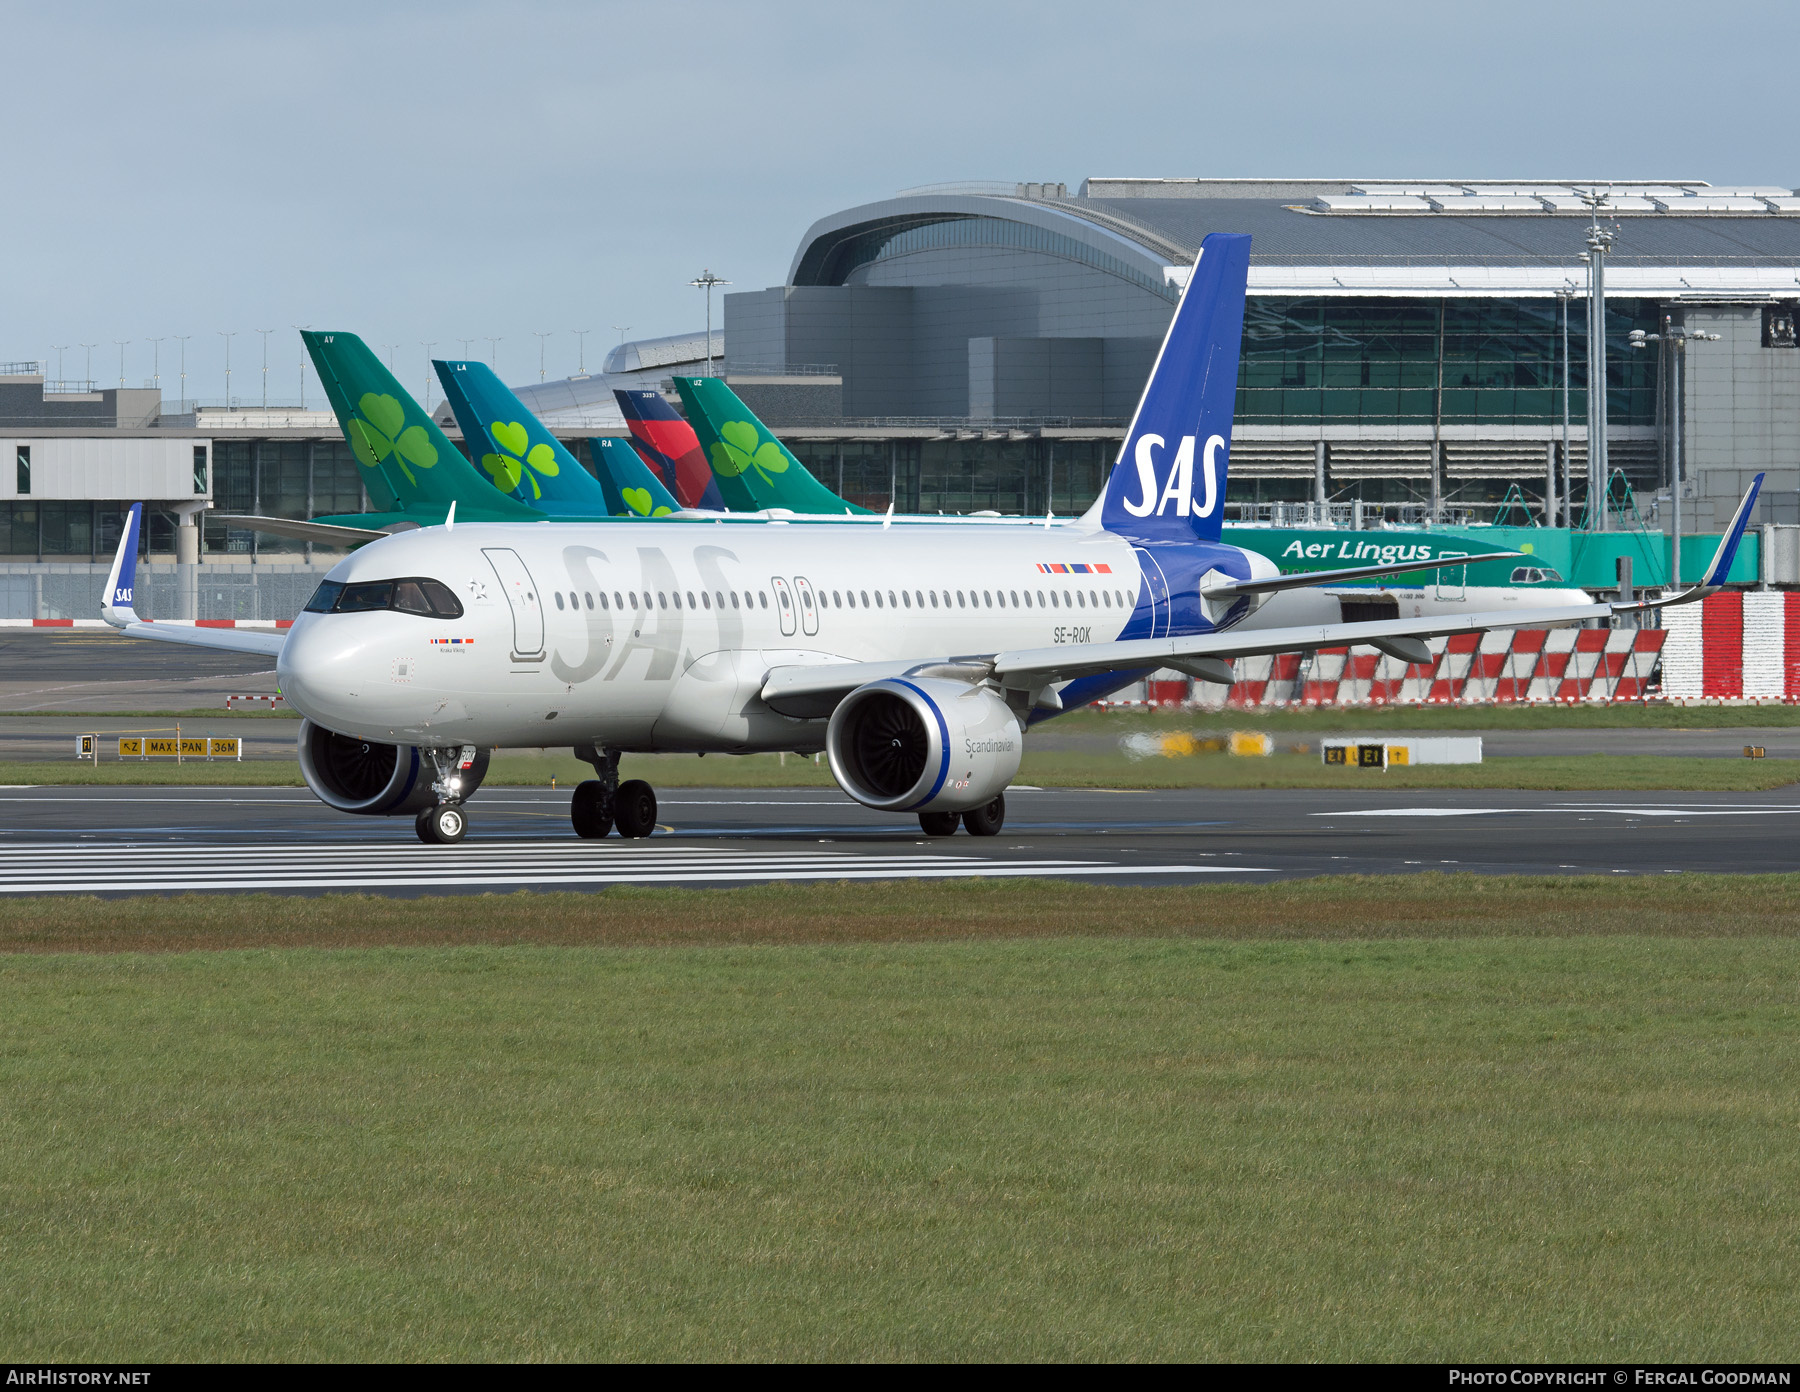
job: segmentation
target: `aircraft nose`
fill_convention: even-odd
[[[317,723],[338,732],[351,733],[357,706],[358,645],[348,640],[349,634],[329,621],[335,616],[302,616],[290,631],[276,665],[281,691],[295,710]]]

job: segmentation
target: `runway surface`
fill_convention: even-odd
[[[1800,799],[1795,793],[1587,794],[1468,791],[1370,793],[1309,790],[1010,790],[1007,827],[993,839],[924,839],[913,820],[874,815],[832,790],[671,790],[661,803],[658,835],[644,841],[580,842],[568,830],[568,794],[535,789],[484,789],[470,804],[472,834],[459,847],[424,847],[414,838],[410,819],[361,819],[333,814],[299,789],[0,788],[0,894],[264,891],[316,894],[340,889],[406,895],[534,888],[585,889],[617,884],[716,885],[777,881],[1031,876],[1122,883],[1254,881],[1348,873],[1668,874],[1689,871],[1767,872],[1800,869]]]
[[[0,630],[0,711],[127,711],[153,709],[222,709],[227,694],[271,694],[276,687],[275,661],[266,655],[224,652],[130,639],[98,629]]]

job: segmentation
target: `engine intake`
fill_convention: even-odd
[[[1018,770],[1022,753],[1022,729],[1013,710],[990,688],[942,678],[897,678],[870,683],[853,691],[838,704],[827,730],[826,749],[834,777],[849,795],[872,809],[897,812],[962,811],[983,806],[1006,788]]]
[[[307,785],[326,805],[345,813],[369,815],[413,815],[436,804],[433,767],[416,747],[378,743],[333,732],[306,719],[302,722],[298,743],[300,767]],[[479,751],[474,766],[462,773],[461,797],[467,799],[480,785],[488,768],[489,754],[485,748]]]

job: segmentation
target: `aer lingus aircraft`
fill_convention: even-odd
[[[1254,614],[1271,593],[1419,566],[1413,561],[1286,577],[1266,558],[1219,541],[1250,238],[1216,233],[1206,239],[1104,492],[1078,524],[1056,529],[817,522],[807,526],[646,519],[607,523],[451,523],[374,540],[335,566],[286,636],[141,623],[131,608],[137,508],[115,559],[102,616],[131,636],[274,653],[286,697],[301,714],[299,760],[308,785],[326,804],[350,814],[412,814],[421,840],[453,843],[466,833],[467,807],[493,746],[571,746],[597,773],[574,792],[570,817],[579,836],[645,836],[655,828],[656,795],[646,783],[616,779],[621,752],[825,751],[838,784],[865,807],[916,816],[929,834],[998,832],[1029,727],[1168,665],[1223,682],[1234,657],[1364,643],[1417,662],[1430,635],[1578,622],[1654,605],[1594,604],[1432,618],[1254,628]],[[1671,602],[1699,599],[1727,574],[1762,480],[1748,491],[1701,584]]]

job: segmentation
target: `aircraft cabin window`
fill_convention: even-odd
[[[894,591],[889,591],[887,595],[888,602],[888,606],[892,608],[899,608]]]
[[[1012,606],[1016,608],[1019,607],[1019,596],[1018,592],[1008,592]]]
[[[555,602],[559,612],[565,608],[563,596],[561,592],[555,592]]]
[[[929,593],[932,607],[938,607],[938,595],[935,590]]]
[[[834,590],[832,593],[834,607],[843,608],[842,596],[840,592]]]
[[[1049,597],[1051,608],[1059,607],[1056,592],[1052,590],[1049,593]]]
[[[609,610],[610,606],[608,600],[603,591],[600,594],[600,606],[602,610]]]
[[[903,591],[900,596],[906,608],[913,608],[911,595]]]
[[[636,592],[631,592],[630,597],[630,608],[635,611],[638,607],[637,596]],[[620,607],[623,608],[622,604]]]
[[[680,591],[675,591],[673,597],[673,604],[675,609],[680,610],[682,607],[682,597]]]
[[[1099,592],[1099,598],[1102,603],[1103,607],[1112,607],[1110,594],[1107,592]]]
[[[647,611],[653,607],[653,603],[651,593],[647,591],[643,593],[643,608]]]
[[[955,592],[958,607],[964,607],[964,596],[962,591],[959,590]]]
[[[790,607],[790,601],[787,593],[784,589],[783,591],[778,591],[778,598],[781,606],[784,610]]]
[[[696,605],[694,592],[689,591],[687,594],[688,607],[691,609],[697,607]]]
[[[1038,591],[1037,596],[1039,607],[1047,607],[1048,603],[1044,591]]]
[[[759,606],[765,609],[768,608],[767,592],[758,591]]]
[[[701,591],[701,598],[703,602],[703,607],[710,610],[712,607],[712,601],[709,592]]]
[[[666,610],[668,608],[667,595],[663,592],[657,592],[657,598],[659,607]]]
[[[731,594],[731,605],[734,610],[740,608],[740,604],[738,592],[734,591]]]
[[[984,590],[983,595],[984,602],[986,607],[993,607],[993,602],[992,593]]]

